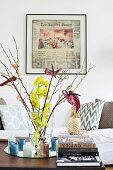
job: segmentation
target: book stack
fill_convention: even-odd
[[[98,148],[97,148],[95,143],[93,139],[88,135],[87,131],[83,131],[78,135],[60,135],[58,138],[58,144],[57,161],[57,166],[102,166],[102,162],[99,156]]]

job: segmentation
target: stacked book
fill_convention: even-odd
[[[99,156],[98,147],[97,149],[96,145],[91,137],[88,136],[87,131],[83,131],[78,135],[62,135],[58,137],[58,144],[57,161],[57,166],[102,166],[102,162]]]

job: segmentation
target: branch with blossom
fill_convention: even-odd
[[[16,49],[15,47],[16,52],[16,56],[15,58],[11,51],[9,48],[9,53],[8,51],[7,53],[2,44],[0,44],[1,48],[3,51],[5,55],[8,60],[10,67],[7,66],[4,62],[0,60],[0,65],[3,66],[3,67],[5,71],[0,73],[3,78],[6,80],[0,83],[0,87],[7,86],[9,86],[17,92],[17,98],[21,101],[27,112],[30,119],[35,130],[34,136],[34,140],[35,142],[39,140],[39,138],[44,136],[46,131],[46,127],[47,127],[51,117],[56,107],[66,100],[73,106],[77,112],[80,106],[80,102],[78,97],[79,95],[75,93],[73,87],[80,72],[76,75],[75,74],[74,78],[66,88],[66,89],[62,91],[63,82],[68,79],[68,76],[65,71],[61,69],[55,70],[53,65],[52,64],[52,69],[46,68],[45,69],[45,74],[49,76],[50,76],[50,80],[48,80],[42,76],[36,77],[35,81],[34,82],[34,89],[33,89],[29,92],[24,82],[20,71],[19,56],[17,44],[14,37],[13,38],[14,42]],[[53,105],[52,106],[52,101],[54,98],[59,92],[59,94],[55,104]],[[79,83],[77,84],[75,89],[81,84],[86,75],[84,75],[81,79]],[[56,78],[56,84],[51,88],[54,78]],[[91,71],[90,70],[94,67],[90,67],[87,73]]]

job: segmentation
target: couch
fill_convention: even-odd
[[[93,138],[99,150],[99,153],[102,160],[105,165],[113,165],[113,102],[111,102],[107,101],[109,102],[104,102],[104,103],[100,120],[99,124],[99,128],[95,130],[88,130],[88,134]],[[10,136],[19,136],[27,137],[29,134],[27,129],[23,130],[4,130],[2,122],[0,117],[0,139],[8,138]],[[67,127],[62,127],[58,128],[53,128],[52,134],[53,136],[57,136],[62,133],[67,133]],[[6,105],[6,101],[5,103],[4,99],[0,98],[0,105]],[[51,129],[48,128],[48,131],[52,130]],[[99,99],[96,99],[96,101],[99,101]]]

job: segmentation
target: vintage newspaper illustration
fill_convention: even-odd
[[[71,69],[79,69],[80,67],[80,20],[33,20],[32,23],[32,38],[33,36],[32,43],[32,68],[37,68],[42,69],[47,68],[45,67],[51,68],[51,64],[53,64],[54,68]]]

